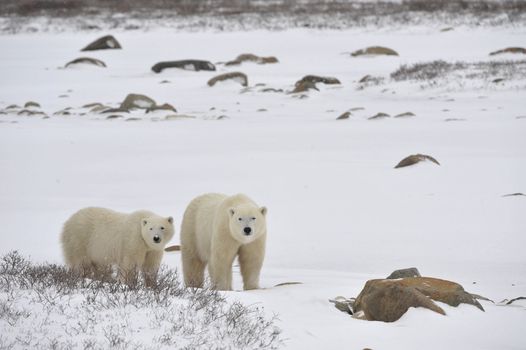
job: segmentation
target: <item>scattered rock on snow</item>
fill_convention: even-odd
[[[394,118],[401,118],[414,117],[415,115],[414,113],[410,112],[404,112],[406,113],[401,113],[394,116]]]
[[[127,95],[124,101],[120,104],[120,109],[126,110],[135,109],[135,108],[140,109],[147,109],[156,106],[156,102],[149,97],[144,95],[131,93]]]
[[[118,41],[111,35],[107,35],[98,39],[91,43],[81,50],[82,51],[89,51],[107,49],[120,49],[122,48]]]
[[[83,105],[81,108],[89,108],[102,107],[103,105],[102,103],[94,102],[96,103],[91,103]]]
[[[208,61],[200,60],[181,60],[177,61],[168,61],[156,63],[151,69],[156,73],[160,73],[163,70],[169,68],[177,68],[186,70],[197,71],[205,70],[206,71],[215,71],[216,69],[215,65]]]
[[[127,109],[123,108],[108,108],[110,109],[106,109],[100,112],[101,114],[116,113],[129,113],[131,112]]]
[[[311,75],[307,75],[302,78],[295,83],[295,88],[291,93],[296,93],[305,92],[311,89],[318,90],[316,86],[317,83],[321,83],[330,85],[337,84],[341,84],[339,80],[333,77],[326,77]]]
[[[345,112],[339,116],[336,120],[338,120],[349,119],[349,118],[351,115],[352,114],[348,111],[346,112]]]
[[[420,162],[426,161],[430,161],[438,165],[440,165],[440,163],[434,158],[428,155],[420,154],[415,154],[407,157],[401,160],[395,167],[395,168],[399,168],[408,166],[413,165]]]
[[[180,114],[173,114],[165,116],[164,120],[168,120],[166,121],[173,120],[178,120],[189,119],[193,119],[197,118],[195,116]]]
[[[30,116],[41,115],[45,115],[45,113],[41,111],[37,111],[28,109],[21,109],[17,114],[17,115],[24,116]]]
[[[264,89],[259,90],[259,92],[268,93],[266,92],[282,93],[283,91],[283,89],[268,88],[264,88]]]
[[[525,194],[518,192],[519,193],[516,193],[506,194],[501,197],[506,197],[521,196],[526,196]]]
[[[221,81],[231,80],[235,81],[239,83],[244,87],[248,86],[248,80],[247,75],[241,72],[229,72],[231,73],[227,73],[216,76],[210,79],[207,84],[210,86],[214,86],[217,82],[223,82]]]
[[[24,108],[39,108],[41,107],[39,103],[33,101],[29,101],[25,103]]]
[[[399,56],[397,52],[391,49],[386,47],[377,46],[374,46],[370,47],[366,47],[368,48],[358,50],[350,54],[354,57],[359,56],[375,56],[382,55],[395,56]]]
[[[447,28],[443,28],[439,31],[442,32],[447,32],[452,31],[455,29],[452,27],[445,27]]]
[[[113,114],[106,117],[107,120],[110,120],[122,118],[124,117],[121,115]]]
[[[518,47],[510,47],[503,49],[492,52],[489,54],[490,56],[508,53],[517,54],[526,54],[526,48]]]
[[[161,110],[176,112],[177,112],[176,108],[171,105],[172,104],[165,103],[161,105],[156,105],[147,109],[146,112],[147,113],[156,111]]]
[[[421,277],[421,275],[418,270],[417,268],[413,267],[411,268],[401,269],[393,271],[386,279],[395,279],[411,277]]]
[[[96,66],[101,67],[106,67],[106,64],[102,61],[94,58],[86,57],[81,57],[68,62],[65,66],[65,67],[69,67],[73,65],[82,64],[87,64]]]
[[[367,281],[364,288],[358,296],[353,306],[354,312],[354,317],[367,320],[372,320],[388,322],[393,322],[397,320],[411,307],[424,307],[441,314],[445,316],[444,310],[435,304],[433,300],[442,302],[452,306],[457,306],[462,303],[470,304],[484,311],[483,307],[480,304],[472,295],[464,290],[462,286],[454,282],[440,279],[425,277],[412,277],[393,280],[382,279]]]
[[[380,112],[375,115],[368,118],[368,120],[376,120],[380,119],[389,118],[390,116],[389,114],[381,112]]]
[[[237,65],[239,65],[244,62],[254,62],[258,64],[268,64],[277,63],[279,62],[277,58],[272,56],[265,57],[261,57],[253,54],[241,54],[235,59],[231,61],[225,63],[226,66]]]
[[[315,90],[319,91],[320,90],[316,87],[315,83],[307,81],[303,81],[305,82],[296,83],[296,85],[294,89],[291,93],[294,93],[292,94],[298,93],[305,92],[312,89]]]

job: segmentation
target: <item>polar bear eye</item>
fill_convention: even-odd
[[[161,231],[162,230],[166,229],[164,227],[160,227]]]
[[[149,228],[149,230],[152,230],[154,228]]]
[[[254,217],[252,217],[251,220],[253,220],[253,221],[257,219]]]
[[[241,216],[239,219],[238,217],[238,221],[242,221],[242,220]]]

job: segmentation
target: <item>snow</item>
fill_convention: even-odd
[[[524,304],[504,306],[482,301],[485,313],[467,304],[456,308],[440,304],[448,316],[414,308],[393,324],[357,320],[337,310],[328,299],[357,296],[367,279],[387,277],[394,269],[416,266],[423,275],[457,281],[469,291],[499,301],[526,295],[526,196],[502,197],[526,189],[526,120],[516,118],[524,115],[524,78],[507,81],[502,85],[452,81],[440,86],[421,88],[419,83],[395,83],[387,77],[401,65],[436,60],[477,62],[521,58],[516,56],[488,57],[490,52],[526,41],[526,28],[459,28],[443,33],[437,28],[409,27],[396,30],[305,30],[233,32],[177,32],[153,29],[147,32],[112,32],[124,49],[92,52],[89,56],[103,60],[108,68],[61,69],[66,62],[80,56],[80,48],[106,33],[48,33],[0,35],[0,108],[35,100],[51,118],[0,113],[0,219],[2,223],[0,255],[15,249],[37,261],[63,263],[58,238],[62,223],[79,208],[95,205],[122,211],[146,209],[180,220],[187,203],[202,192],[245,193],[268,208],[269,237],[260,290],[244,292],[237,267],[234,283],[236,291],[225,293],[229,299],[262,306],[268,315],[277,314],[287,349],[351,348],[394,349],[525,349],[523,330],[526,319]],[[153,115],[138,111],[123,116],[144,118],[140,121],[103,120],[107,116],[89,112],[80,106],[96,101],[116,107],[128,93],[140,93],[175,106],[179,113],[197,118],[163,121],[172,111],[157,111]],[[158,61],[195,58],[221,63],[248,52],[263,56],[276,56],[280,63],[264,65],[245,63],[232,69],[219,65],[217,72],[191,72],[173,68],[155,75],[149,68]],[[257,85],[290,91],[298,79],[308,74],[337,77],[343,85],[317,85],[320,91],[310,91],[304,99],[284,93],[262,93]],[[248,91],[234,84],[205,85],[212,76],[233,70],[247,73],[251,87]],[[399,51],[400,57],[350,57],[349,52],[379,44]],[[406,168],[393,169],[401,159],[417,152],[435,157],[441,166],[429,162]],[[367,74],[388,78],[384,85],[357,90],[357,81]],[[381,111],[393,115],[411,111],[416,117],[366,120]],[[179,252],[165,255],[164,264],[180,268]],[[53,116],[54,112],[72,106],[72,116]],[[357,107],[348,120],[334,120],[343,112]],[[303,284],[272,287],[282,282],[299,282]]]

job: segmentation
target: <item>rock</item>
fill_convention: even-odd
[[[451,122],[460,121],[464,121],[467,119],[463,118],[447,118],[443,120],[446,122]]]
[[[8,106],[4,109],[7,110],[13,109],[17,109],[21,108],[21,107],[15,104],[12,104]]]
[[[336,120],[338,120],[349,119],[349,118],[351,115],[352,114],[348,111],[346,112],[345,112],[339,116]]]
[[[501,197],[505,197],[520,196],[526,196],[525,194],[519,192],[517,193],[513,193],[504,195]]]
[[[165,103],[161,105],[156,105],[147,109],[146,112],[146,113],[153,112],[159,110],[163,110],[168,111],[177,112],[176,108],[171,105],[172,104]]]
[[[434,158],[428,155],[420,154],[414,154],[416,155],[411,155],[401,160],[395,167],[395,168],[399,168],[409,166],[424,161],[430,161],[438,165],[440,165],[440,163]]]
[[[168,121],[171,120],[191,119],[195,119],[197,117],[193,116],[180,114],[179,115],[173,114],[171,115],[164,116],[166,117],[163,119]]]
[[[294,282],[284,282],[276,284],[274,287],[288,286],[291,285],[299,285],[304,283],[302,282],[292,281]]]
[[[85,64],[94,65],[100,67],[106,67],[106,64],[102,61],[94,58],[86,57],[81,57],[68,62],[64,67],[68,67],[72,65],[81,64]]]
[[[365,110],[365,108],[361,107],[355,107],[348,110],[352,112],[354,111],[358,111]]]
[[[341,84],[341,82],[337,79],[333,77],[325,77],[313,75],[309,75],[305,76],[296,82],[295,84],[296,88],[297,86],[306,82],[314,84],[320,83],[327,84]]]
[[[227,73],[216,76],[210,79],[207,84],[210,86],[214,86],[217,82],[228,80],[232,80],[237,82],[241,84],[241,85],[245,87],[248,86],[248,79],[246,75],[246,74],[239,72],[229,72],[231,73]]]
[[[116,113],[130,113],[128,109],[122,108],[108,108],[110,109],[106,109],[100,112],[101,114]]]
[[[526,300],[526,297],[520,296],[521,297],[514,298],[510,300],[505,299],[498,304],[500,305],[510,305],[515,302],[523,300]]]
[[[71,112],[70,111],[66,109],[62,109],[62,110],[57,111],[53,113],[53,115],[62,116],[67,116],[71,115]]]
[[[151,69],[156,73],[160,73],[163,70],[169,68],[177,68],[186,70],[199,71],[203,70],[208,71],[215,71],[216,69],[215,65],[208,61],[200,60],[181,60],[177,61],[168,61],[156,63]]]
[[[124,101],[120,104],[120,109],[127,110],[138,108],[139,109],[147,109],[156,106],[156,102],[149,97],[144,95],[131,93],[127,95]]]
[[[492,79],[492,83],[499,83],[505,81],[505,79],[503,78],[497,78],[493,80]]]
[[[264,108],[260,108],[259,110],[258,108],[256,112],[267,112],[268,110]]]
[[[435,312],[445,315],[444,310],[434,303],[433,300],[442,302],[452,306],[457,306],[462,303],[470,304],[484,311],[483,307],[480,304],[472,295],[464,290],[462,286],[454,282],[440,279],[425,277],[412,277],[393,280],[383,279],[367,281],[364,288],[357,298],[353,306],[356,318],[388,322],[393,322],[397,320],[411,307],[422,307],[427,308]]]
[[[226,66],[237,65],[239,65],[244,62],[254,62],[258,64],[270,64],[277,63],[279,62],[277,58],[272,56],[266,57],[262,57],[252,54],[241,54],[234,60],[225,63]]]
[[[452,27],[446,27],[441,29],[440,28],[440,32],[445,32],[452,31],[455,29]]]
[[[101,107],[104,105],[101,103],[95,102],[97,103],[90,103],[82,106],[81,108],[88,108]]]
[[[40,111],[36,111],[27,109],[21,109],[17,114],[17,115],[24,116],[44,115],[45,115],[45,113]]]
[[[397,52],[391,49],[386,47],[377,46],[374,46],[370,47],[366,47],[368,48],[358,50],[350,54],[354,57],[359,56],[371,56],[384,55],[395,56],[399,56]]]
[[[280,93],[284,92],[283,91],[283,89],[267,88],[265,88],[258,91],[265,93],[269,92]]]
[[[417,268],[413,267],[409,268],[396,270],[389,275],[386,279],[395,279],[411,277],[421,277],[421,276]]]
[[[368,120],[374,120],[386,118],[389,118],[390,116],[389,114],[381,112],[380,112],[375,115],[368,118]]]
[[[90,112],[95,113],[99,113],[106,110],[110,109],[111,107],[105,105],[99,104],[101,105],[97,105],[90,109]]]
[[[140,121],[141,119],[137,117],[131,117],[124,120],[127,122],[134,121]]]
[[[33,108],[31,107],[39,108],[41,107],[39,103],[33,101],[29,101],[25,103],[24,108]]]
[[[120,49],[122,48],[118,41],[111,35],[106,35],[96,40],[81,50],[82,51],[89,51],[107,49]]]
[[[334,303],[336,308],[341,311],[347,313],[351,315],[353,315],[354,311],[353,310],[353,305],[355,301],[354,299],[349,299],[342,296],[338,296],[333,299],[329,299],[329,303],[330,302]]]
[[[305,92],[311,89],[319,91],[319,90],[313,82],[306,81],[304,82],[296,83],[295,89],[290,93],[294,93],[292,94],[298,93]]]
[[[108,120],[123,118],[123,116],[121,115],[113,114],[108,116],[105,118]]]
[[[414,113],[410,112],[404,112],[406,113],[401,113],[394,116],[394,118],[401,118],[414,117],[415,115]]]
[[[508,53],[517,54],[526,54],[526,48],[518,47],[510,47],[503,49],[492,52],[489,54],[490,56]]]

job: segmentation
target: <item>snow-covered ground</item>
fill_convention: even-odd
[[[124,49],[82,53],[78,50],[106,32],[0,35],[0,108],[35,100],[49,117],[20,115],[7,109],[0,117],[0,255],[15,249],[36,261],[63,263],[58,238],[62,223],[79,208],[95,205],[126,212],[144,208],[180,219],[189,200],[204,192],[245,193],[268,208],[268,246],[260,290],[244,292],[236,269],[235,292],[225,293],[229,299],[262,306],[269,315],[278,314],[286,348],[295,349],[422,349],[525,349],[526,308],[520,306],[500,306],[482,301],[486,313],[466,304],[456,308],[442,305],[448,316],[413,308],[396,323],[368,322],[350,318],[327,301],[336,296],[356,297],[368,279],[385,277],[395,269],[414,266],[424,275],[457,281],[469,291],[499,301],[526,295],[526,196],[503,196],[526,191],[526,80],[523,74],[499,83],[479,79],[457,81],[454,76],[422,89],[422,82],[393,82],[388,75],[403,65],[436,60],[475,62],[521,59],[520,55],[489,56],[490,52],[510,46],[521,46],[526,40],[526,28],[458,28],[443,33],[438,28],[415,27],[402,29],[322,31],[299,29],[277,32],[179,32],[164,30],[141,32],[113,32]],[[95,101],[116,107],[128,93],[140,93],[175,106],[179,113],[196,118],[165,121],[166,112],[132,112],[141,121],[105,120],[106,115],[88,112],[82,106]],[[247,63],[237,67],[218,66],[218,72],[194,72],[172,69],[155,75],[149,68],[158,61],[194,58],[223,63],[245,52],[279,58],[279,64],[260,65]],[[337,77],[342,85],[318,85],[319,91],[308,91],[305,98],[285,93],[293,89],[295,81],[308,74]],[[231,82],[208,88],[206,82],[216,74],[238,70],[248,75],[249,90]],[[348,53],[374,44],[396,49],[400,57],[351,57]],[[401,159],[416,152],[434,156],[442,165],[427,163],[407,168],[393,169]],[[82,55],[102,59],[108,68],[88,67],[62,68],[68,62]],[[367,74],[387,78],[383,84],[361,89],[358,81]],[[367,120],[380,111],[392,115],[411,111],[416,117]],[[165,255],[164,264],[180,268],[178,252]],[[350,119],[334,120],[342,113],[352,109]],[[52,115],[70,106],[70,116]],[[296,285],[272,287],[281,282],[303,282]],[[285,92],[260,92],[265,88],[281,89]]]

